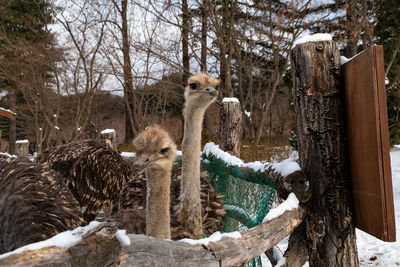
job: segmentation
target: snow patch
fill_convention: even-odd
[[[130,238],[127,236],[126,231],[127,230],[118,230],[116,234],[117,241],[118,240],[119,240],[122,246],[129,246],[131,243]]]
[[[19,144],[29,143],[29,140],[25,139],[23,140],[17,140],[16,143]]]
[[[0,259],[7,257],[11,255],[20,253],[27,250],[36,250],[48,247],[53,247],[51,246],[68,248],[74,246],[82,240],[82,236],[99,225],[101,223],[93,220],[90,224],[84,227],[79,227],[73,230],[63,232],[58,234],[53,237],[46,240],[24,246],[13,251],[0,255]]]
[[[223,160],[226,164],[231,165],[235,165],[240,166],[244,164],[242,160],[220,149],[218,145],[216,145],[212,142],[205,144],[205,146],[203,152],[204,153],[208,156],[211,154],[218,158]]]
[[[227,97],[223,98],[222,103],[234,102],[235,103],[240,103],[238,99],[233,97],[229,98],[225,98]]]
[[[299,205],[299,201],[295,195],[294,193],[290,193],[287,199],[277,207],[270,210],[263,220],[263,224],[264,223],[280,216],[286,211],[289,211],[293,209],[298,209]]]
[[[219,241],[223,238],[225,237],[228,238],[241,238],[241,236],[240,232],[238,232],[222,233],[222,234],[218,231],[217,231],[207,238],[205,238],[197,240],[187,238],[179,240],[179,241],[188,243],[192,245],[203,245],[207,246],[210,242],[215,242]]]
[[[245,110],[244,112],[246,116],[250,118],[251,116],[251,112]]]
[[[11,154],[10,154],[6,152],[2,152],[1,154],[0,152],[0,155],[8,158],[16,158],[19,156]]]
[[[122,151],[121,156],[127,158],[136,157],[136,153],[134,152],[123,152]]]
[[[273,170],[278,173],[283,177],[285,177],[292,173],[296,171],[300,171],[301,169],[295,158],[289,158],[287,159],[282,161],[278,163],[275,163],[271,164]]]
[[[106,129],[102,131],[101,130],[101,134],[114,133],[115,133],[115,129]]]
[[[2,108],[0,106],[0,110],[2,110],[13,114],[14,115],[18,115],[16,113],[8,109]]]
[[[324,33],[319,33],[311,35],[306,35],[295,41],[294,46],[295,47],[296,45],[305,43],[310,42],[328,41],[332,40],[332,36],[330,34]]]
[[[341,56],[341,65],[342,65],[348,62],[350,60],[344,56]]]

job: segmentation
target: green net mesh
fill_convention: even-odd
[[[206,170],[209,175],[210,182],[216,186],[218,193],[224,194],[223,203],[226,213],[223,224],[223,232],[243,231],[253,227],[261,223],[264,218],[269,211],[273,203],[275,194],[275,184],[268,178],[264,172],[256,172],[250,169],[242,169],[235,165],[228,164],[221,159],[210,156],[202,153],[202,170]],[[246,264],[248,266],[262,266],[260,257]]]

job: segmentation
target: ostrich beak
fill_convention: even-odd
[[[212,96],[218,97],[217,96],[219,95],[219,91],[213,88],[208,88],[203,92]]]

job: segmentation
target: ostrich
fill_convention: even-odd
[[[156,125],[149,127],[133,140],[133,148],[136,152],[137,158],[136,165],[140,165],[144,167],[147,184],[146,207],[146,234],[158,238],[171,239],[170,226],[170,194],[171,172],[172,166],[176,156],[176,148],[175,144],[171,139],[168,133]]]
[[[125,184],[134,177],[134,172],[118,153],[112,149],[103,140],[82,140],[59,146],[48,149],[41,153],[36,159],[37,162],[48,164],[53,169],[58,172],[65,178],[65,182],[79,203],[83,211],[84,217],[87,223],[95,219],[100,209],[111,203],[118,203],[120,192]]]
[[[8,158],[0,157],[0,254],[8,252],[28,244],[44,240],[64,231],[73,229],[84,224],[83,216],[80,210],[78,203],[72,194],[67,188],[59,174],[43,165],[36,163],[24,158]]]
[[[171,228],[171,239],[175,240],[187,237],[194,238],[195,236],[185,230],[174,212],[174,207],[179,204],[179,197],[181,189],[181,167],[177,162],[173,163],[176,153],[175,145],[168,134],[158,126],[151,126],[143,132],[138,135],[133,142],[133,146],[137,153],[139,164],[145,167],[145,175],[141,172],[137,173],[134,179],[130,180],[123,190],[120,199],[120,209],[118,213],[107,219],[107,221],[112,221],[117,223],[119,228],[126,229],[128,233],[147,234],[155,236],[151,232],[155,233],[154,227],[160,227],[160,231],[168,232],[165,230]],[[204,222],[203,227],[208,235],[222,229],[222,217],[225,213],[221,204],[221,197],[223,196],[216,193],[213,186],[207,181],[204,174],[201,178],[201,202],[204,213]],[[153,194],[160,192],[158,196]],[[155,216],[160,216],[165,218],[158,218]],[[171,185],[167,184],[170,180]]]
[[[181,183],[180,202],[177,207],[178,219],[184,227],[186,231],[190,232],[194,236],[201,236],[203,233],[202,224],[201,199],[200,194],[201,190],[200,185],[200,162],[201,140],[202,124],[205,111],[216,99],[218,92],[215,88],[219,85],[220,81],[213,78],[202,72],[193,76],[188,79],[188,85],[185,89],[185,103],[183,112],[184,114],[184,133],[182,145],[182,176]]]

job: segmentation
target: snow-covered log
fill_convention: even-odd
[[[281,215],[246,231],[242,232],[239,238],[224,237],[220,239],[206,242],[198,241],[193,245],[180,241],[163,240],[141,235],[121,235],[116,226],[111,223],[102,223],[82,235],[81,241],[68,247],[46,247],[35,250],[26,250],[19,253],[12,253],[0,255],[0,266],[120,266],[238,266],[260,255],[275,245],[282,239],[293,231],[296,226],[300,224],[306,213],[302,206],[286,211]]]

